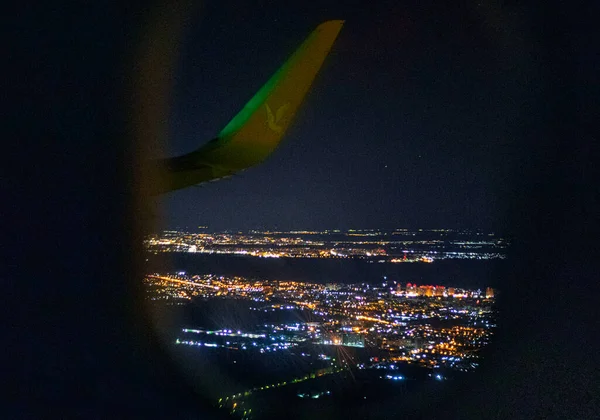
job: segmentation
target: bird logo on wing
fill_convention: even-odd
[[[283,131],[283,127],[279,124],[290,105],[291,104],[287,103],[279,107],[276,111],[274,115],[269,105],[270,104],[265,104],[267,115],[267,123],[270,129],[275,132],[280,133]]]

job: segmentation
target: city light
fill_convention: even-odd
[[[147,250],[154,253],[171,252],[235,255],[263,258],[357,258],[386,263],[432,263],[439,260],[450,259],[474,259],[479,260],[504,259],[508,242],[504,239],[492,235],[492,239],[471,238],[467,240],[458,238],[468,235],[472,236],[470,232],[439,229],[409,231],[404,228],[390,231],[378,230],[359,230],[351,229],[345,232],[339,230],[327,231],[263,231],[253,230],[246,232],[218,232],[210,233],[203,229],[198,233],[175,230],[170,230],[147,237],[144,243]]]
[[[438,387],[480,367],[482,349],[493,340],[497,316],[495,306],[500,291],[491,287],[469,288],[459,282],[452,284],[419,281],[420,277],[402,278],[392,271],[383,271],[387,275],[355,283],[346,278],[337,282],[301,281],[210,273],[196,274],[189,270],[169,273],[157,272],[144,276],[146,298],[152,307],[158,308],[185,305],[201,308],[214,306],[207,323],[200,318],[187,318],[170,331],[169,342],[174,351],[190,355],[192,361],[220,360],[227,372],[243,379],[240,384],[214,392],[214,404],[239,418],[254,418],[249,405],[281,392],[310,404],[338,399],[338,391],[326,389],[332,381],[358,381],[361,376],[385,389],[407,391],[418,379],[417,368],[429,386]],[[147,238],[145,245],[150,253],[172,252],[232,255],[237,258],[310,258],[362,259],[369,263],[386,263],[393,269],[404,263],[428,265],[449,259],[503,259],[508,242],[496,236],[479,239],[448,230],[400,230],[388,231],[355,229],[346,231],[258,231],[223,233],[169,231]],[[245,383],[247,372],[260,372],[250,381]],[[272,367],[278,374],[261,375]],[[361,393],[359,398],[366,399],[369,393]]]

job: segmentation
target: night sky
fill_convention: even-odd
[[[196,12],[185,29],[174,76],[169,125],[170,135],[169,156],[188,153],[214,137],[318,24],[329,19],[347,20],[299,113],[279,148],[262,164],[227,180],[173,192],[161,199],[166,205],[167,227],[195,227],[205,224],[212,229],[299,228],[474,228],[502,232],[505,227],[505,213],[509,210],[516,169],[524,165],[518,139],[539,100],[531,82],[535,71],[534,59],[525,52],[528,47],[515,34],[520,23],[511,18],[510,8],[496,9],[486,1],[448,2],[354,2],[352,7],[326,2],[318,10],[280,2],[208,2]]]

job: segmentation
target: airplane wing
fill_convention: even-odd
[[[221,131],[217,137],[193,152],[177,157],[161,160],[158,165],[163,184],[155,187],[155,195],[226,177],[262,162],[279,144],[304,98],[339,32],[344,22],[340,20],[331,20],[323,23],[316,28],[292,55],[242,109]]]

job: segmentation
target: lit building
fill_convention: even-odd
[[[342,334],[342,345],[354,347],[364,347],[364,338],[359,334]]]
[[[494,297],[494,289],[490,287],[487,287],[486,290],[486,294],[485,294],[487,299],[495,298]]]
[[[417,295],[417,289],[415,284],[407,283],[405,290],[405,296],[409,297],[413,297]]]
[[[433,286],[426,286],[422,285],[424,286],[420,286],[418,290],[418,295],[421,296],[432,297],[434,294],[434,290]]]
[[[325,335],[321,340],[321,344],[330,345],[338,345],[354,347],[364,347],[364,338],[359,334],[348,333],[336,334],[334,333]]]
[[[342,340],[340,335],[338,334],[325,334],[321,340],[321,344],[330,345],[340,345],[342,344]]]

